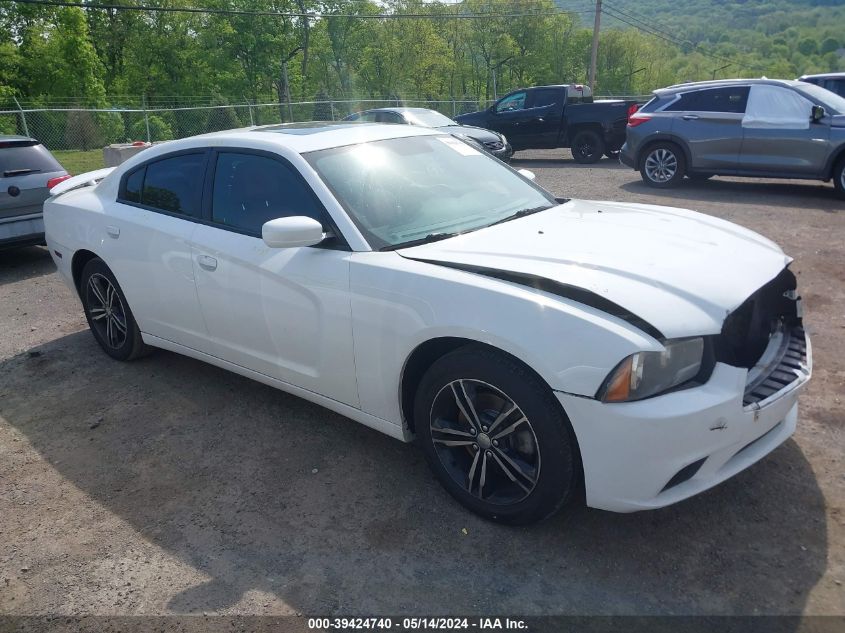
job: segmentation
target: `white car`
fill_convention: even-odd
[[[589,506],[623,512],[666,506],[711,487],[754,463],[787,439],[796,427],[798,393],[810,377],[811,360],[790,260],[775,243],[739,226],[691,211],[646,205],[556,199],[522,174],[447,135],[419,127],[346,123],[264,127],[218,133],[165,143],[146,150],[113,170],[78,176],[55,187],[45,207],[46,242],[61,274],[80,297],[93,334],[105,352],[117,360],[135,359],[151,345],[191,356],[293,393],[406,442],[415,436],[441,483],[465,506],[486,517],[514,524],[542,519],[583,493]]]

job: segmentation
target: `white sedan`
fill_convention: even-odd
[[[447,135],[415,127],[348,123],[264,127],[210,134],[154,146],[114,169],[75,177],[55,187],[44,211],[47,244],[61,274],[79,296],[94,337],[110,357],[129,361],[154,346],[191,356],[293,393],[406,442],[415,437],[440,481],[458,501],[483,516],[512,524],[544,518],[583,494],[589,507],[625,512],[665,506],[710,488],[759,460],[788,438],[796,428],[798,393],[810,377],[811,360],[790,260],[775,243],[739,226],[691,211],[646,205],[556,199],[521,173]]]

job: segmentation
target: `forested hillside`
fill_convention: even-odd
[[[13,96],[27,104],[131,105],[142,97],[149,103],[283,101],[289,91],[292,101],[320,98],[441,98],[463,96],[483,100],[499,94],[516,85],[586,81],[593,16],[591,0],[466,0],[457,4],[403,0],[378,3],[360,0],[149,0],[154,6],[208,8],[218,13],[153,12],[52,6],[0,1],[0,102],[9,104]],[[602,26],[597,94],[644,94],[656,87],[683,80],[742,75],[792,77],[810,71],[845,70],[845,8],[839,0],[748,0],[740,3],[717,0],[606,0]],[[137,0],[111,0],[116,4],[133,5]]]

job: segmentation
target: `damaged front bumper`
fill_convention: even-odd
[[[811,376],[812,354],[809,340],[802,328],[797,326],[778,336],[773,336],[759,362],[751,370],[717,362],[707,384],[636,402],[608,403],[560,392],[556,394],[571,420],[581,451],[584,469],[587,505],[620,513],[667,506],[709,489],[751,465],[769,453],[791,436],[797,424],[798,396]]]

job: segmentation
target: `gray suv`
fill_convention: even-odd
[[[0,135],[0,248],[41,243],[45,240],[42,216],[43,203],[49,196],[49,188],[70,176],[46,148],[34,139],[21,136]]]
[[[813,84],[798,81],[756,79],[716,81],[682,84],[655,91],[654,98],[629,118],[626,142],[621,151],[621,163],[640,171],[645,183],[655,187],[674,187],[685,177],[701,181],[715,175],[833,180],[839,197],[845,197],[845,98]]]

